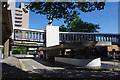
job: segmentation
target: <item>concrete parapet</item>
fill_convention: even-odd
[[[59,38],[59,26],[53,26],[45,25],[47,26],[43,29],[46,31],[46,47],[49,47],[59,45],[59,41],[60,43]]]
[[[101,65],[101,58],[89,59],[79,59],[67,58],[59,57],[55,57],[55,61],[66,63],[79,66],[84,67],[90,67],[88,68],[96,67],[100,67]]]

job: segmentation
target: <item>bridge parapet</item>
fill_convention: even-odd
[[[60,36],[60,42],[73,42],[86,41],[111,41],[109,42],[119,43],[120,41],[120,34],[108,34],[94,33],[90,33],[76,32],[59,32]]]
[[[41,30],[25,29],[21,28],[15,28],[14,31],[14,40],[17,41],[27,41],[40,42],[44,42],[45,40],[45,32]]]
[[[47,44],[48,44],[48,40],[51,45],[53,42],[56,43],[55,40],[58,42],[64,42],[62,43],[66,42],[65,43],[73,42],[88,41],[108,41],[113,43],[114,44],[120,44],[120,34],[108,34],[96,33],[92,33],[76,32],[59,32],[59,27],[51,26],[47,26],[47,30],[46,31],[40,30],[27,29],[19,28],[15,28],[14,31],[14,40],[17,41],[28,41],[39,42],[43,42]],[[55,34],[59,33],[58,34],[58,35]]]

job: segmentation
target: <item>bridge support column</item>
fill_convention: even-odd
[[[29,53],[28,48],[29,50],[28,46],[26,51],[27,55],[29,55]]]
[[[53,60],[54,60],[56,56],[59,56],[60,52],[60,50],[58,49],[56,50],[47,50],[46,53],[46,59]]]
[[[46,51],[44,51],[43,59],[44,57],[44,59],[48,59],[47,56]]]
[[[12,56],[12,46],[10,44],[10,56]]]
[[[46,43],[45,47],[49,47],[56,46],[60,44],[59,37],[59,26],[54,26],[48,25],[44,27],[45,32],[46,30],[46,35],[45,42],[46,40],[45,45]],[[60,50],[47,50],[46,52],[45,50],[44,57],[47,59],[54,59],[54,57],[59,55]]]
[[[9,38],[4,44],[4,58],[7,58],[9,55],[10,51],[10,47]]]
[[[61,50],[61,54],[64,58],[65,53],[65,49]]]
[[[75,55],[74,50],[74,49],[71,49],[71,57],[74,58],[74,53]]]

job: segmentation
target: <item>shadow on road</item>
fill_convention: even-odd
[[[116,80],[120,78],[120,71],[116,71],[100,70],[86,69],[80,68],[82,69],[78,68],[73,68],[57,69],[49,69],[51,70],[45,69],[34,69],[35,72],[38,72],[36,73],[26,72],[14,66],[8,65],[10,64],[2,63],[2,79],[15,78],[20,78],[34,80],[41,80],[39,79],[44,80],[42,79],[47,80],[59,80],[57,79],[61,80],[65,79],[66,80],[76,80],[81,79],[85,80],[90,79],[88,80],[97,79],[116,79]],[[36,61],[45,66],[54,67],[61,67],[61,63],[59,65],[57,64],[55,63],[57,62],[51,63],[50,64],[48,60],[48,62],[40,60],[33,59]],[[69,65],[64,65],[66,64],[62,65],[63,66],[67,66]],[[55,65],[52,65],[53,64]]]
[[[31,76],[32,75],[27,72],[23,71],[20,69],[14,66],[8,65],[10,64],[2,63],[2,79],[11,78],[30,78]]]

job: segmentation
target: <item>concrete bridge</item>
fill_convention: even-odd
[[[39,42],[44,43],[45,41],[45,32],[42,30],[26,29],[22,28],[14,28],[14,41],[22,41],[35,42]]]
[[[75,32],[60,32],[59,30],[59,26],[46,26],[45,28],[44,26],[44,31],[42,30],[25,29],[19,28],[14,28],[14,36],[13,43],[10,45],[15,46],[33,47],[36,47],[38,52],[40,51],[44,51],[44,58],[49,59],[54,59],[54,60],[67,63],[74,63],[74,65],[78,65],[79,62],[80,67],[83,63],[84,64],[88,66],[93,66],[94,63],[94,66],[101,66],[101,62],[100,58],[92,59],[87,57],[91,54],[90,51],[91,48],[104,47],[115,45],[120,45],[120,34],[111,34],[93,33]],[[27,44],[15,43],[20,41],[29,42],[34,42],[43,43],[44,46],[42,46],[44,48],[38,48],[41,47],[41,46],[36,44]],[[76,50],[80,51],[80,55],[77,55],[77,57],[79,56],[83,56],[85,58],[83,59],[72,59],[74,58],[76,54],[75,52]],[[63,56],[65,56],[66,54],[66,49],[70,49],[70,53],[71,59],[70,58],[64,58]],[[62,58],[60,57],[57,56],[61,56],[63,57]],[[78,57],[80,58],[82,57]],[[71,60],[71,62],[69,61]],[[28,51],[28,48],[27,49]]]
[[[43,48],[40,48],[39,51],[44,50],[46,54],[49,51],[55,50],[59,52],[60,50],[67,49],[82,49],[89,48],[102,47],[114,45],[120,45],[120,34],[111,34],[103,33],[105,34],[101,33],[92,33],[76,32],[60,32],[59,30],[59,26],[47,26],[43,28],[45,29],[43,30],[38,30],[28,29],[18,28],[14,28],[14,41],[12,45],[14,46],[18,46],[33,47],[42,47],[38,45],[26,44],[15,44],[15,42],[20,41],[33,42],[37,42],[42,43],[44,44]],[[51,51],[50,54],[51,56]]]
[[[76,32],[59,32],[59,27],[57,26],[46,26],[48,27],[47,29],[43,31],[44,30],[37,30],[29,29],[15,28],[14,31],[14,41],[21,41],[36,42],[43,43],[47,45],[44,47],[52,47],[57,45],[57,46],[61,44],[68,45],[70,46],[71,45],[75,47],[76,46],[84,46],[84,44],[92,46],[109,46],[113,44],[120,45],[120,35],[118,34],[109,34],[105,33],[107,34],[97,33],[92,33]],[[81,45],[78,45],[79,44]]]

